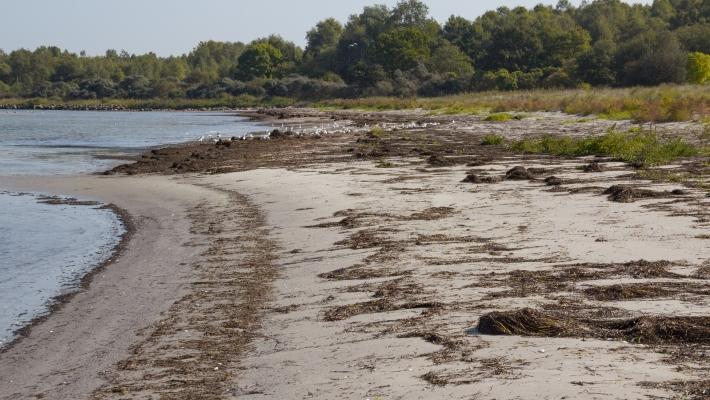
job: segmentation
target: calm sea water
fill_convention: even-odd
[[[248,132],[266,129],[226,113],[188,112],[103,112],[81,111],[0,111],[0,174],[29,174],[36,175],[85,173],[105,170],[119,163],[106,157],[136,153],[152,146],[184,142],[210,136],[240,136]]]
[[[2,184],[2,176],[77,174],[99,172],[122,162],[109,157],[135,154],[153,146],[221,136],[238,136],[266,129],[226,113],[146,112],[0,111],[0,347],[12,338],[15,331],[38,315],[47,312],[49,301],[58,295],[73,290],[82,276],[109,257],[125,228],[112,212],[99,206],[50,205],[40,202],[42,193],[10,193]]]

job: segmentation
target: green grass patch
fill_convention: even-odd
[[[596,115],[601,118],[616,120],[629,119],[641,122],[658,122],[685,121],[694,119],[696,115],[702,118],[707,116],[710,109],[710,92],[705,85],[665,85],[656,87],[640,88],[541,90],[505,92],[492,91],[431,98],[407,98],[381,97],[350,99],[336,99],[319,101],[314,106],[331,109],[390,110],[417,109],[428,111],[430,115],[465,114],[479,114],[491,111],[497,113],[513,113],[543,111],[557,111],[584,116]]]
[[[501,145],[505,143],[505,139],[502,135],[492,134],[488,134],[483,137],[481,141],[482,146],[483,145]]]
[[[491,114],[485,118],[484,117],[484,121],[495,122],[503,122],[508,121],[514,118],[513,115],[503,112],[501,113],[497,113]]]
[[[604,135],[595,137],[577,138],[562,136],[546,136],[539,138],[516,141],[510,146],[513,151],[526,154],[549,154],[558,156],[573,157],[596,155],[613,157],[621,161],[647,166],[661,165],[683,158],[707,154],[707,149],[699,148],[687,142],[681,138],[664,138],[651,131],[641,131],[623,132],[612,130]]]

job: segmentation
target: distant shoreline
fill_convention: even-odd
[[[280,98],[260,98],[249,96],[238,96],[219,99],[175,99],[163,98],[141,99],[117,99],[113,98],[86,100],[68,100],[40,98],[16,98],[0,99],[0,110],[56,110],[79,111],[226,111],[259,107],[282,107],[294,105],[296,101],[292,99]]]
[[[29,107],[24,105],[0,105],[0,110],[17,111],[85,111],[126,112],[130,111],[137,112],[147,112],[151,111],[158,112],[162,111],[167,112],[174,111],[192,112],[203,111],[237,111],[241,108],[219,107],[181,108],[162,108],[140,107],[138,108],[115,105],[92,105],[90,106],[80,105],[69,104],[47,105],[38,105]]]
[[[492,113],[513,112],[561,112],[565,114],[618,121],[629,120],[640,123],[652,122],[657,123],[669,122],[706,121],[710,99],[706,85],[664,85],[652,87],[612,88],[548,89],[470,92],[455,95],[428,97],[388,97],[366,96],[343,98],[328,98],[303,100],[281,97],[260,97],[245,95],[208,99],[167,98],[135,99],[110,98],[85,100],[63,100],[59,98],[12,98],[0,99],[0,110],[61,110],[94,111],[251,111],[257,109],[281,109],[285,108],[314,109],[321,111],[343,110],[368,112],[385,111],[422,110],[431,115],[488,115]]]

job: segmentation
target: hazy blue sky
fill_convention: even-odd
[[[350,14],[359,12],[364,5],[379,4],[395,5],[398,0],[299,0],[295,1],[241,0],[126,0],[119,1],[99,0],[23,0],[5,2],[0,12],[0,49],[8,51],[22,47],[34,48],[40,45],[54,45],[77,52],[85,49],[90,54],[102,54],[107,48],[124,49],[132,53],[156,52],[160,55],[181,54],[187,52],[202,40],[240,41],[246,42],[275,32],[301,45],[305,42],[305,33],[320,20],[332,16],[344,22]],[[503,5],[511,7],[522,5],[529,7],[539,3],[556,4],[557,0],[540,1],[536,0],[481,1],[469,0],[429,0],[431,13],[438,20],[444,22],[452,13],[472,19],[486,11]]]

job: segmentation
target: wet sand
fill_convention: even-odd
[[[3,185],[22,190],[41,190],[97,200],[118,205],[129,213],[135,232],[119,259],[113,261],[93,277],[87,289],[81,291],[48,318],[33,327],[25,338],[0,355],[0,398],[88,398],[92,391],[101,386],[115,364],[129,355],[131,346],[151,332],[146,330],[176,301],[189,291],[194,276],[188,264],[199,258],[200,248],[182,246],[187,242],[194,239],[187,211],[198,202],[216,201],[221,195],[192,185],[185,185],[165,177],[117,178],[86,177],[64,178],[3,178]]]
[[[533,156],[521,157],[479,144],[488,126],[505,133],[507,126],[472,122],[452,128],[440,117],[430,118],[441,125],[421,126],[428,119],[417,114],[415,126],[403,116],[369,115],[340,122],[353,131],[337,135],[221,144],[194,144],[147,154],[137,166],[120,168],[116,172],[140,175],[36,180],[18,179],[10,184],[17,190],[38,189],[113,203],[130,213],[137,229],[121,258],[96,275],[90,285],[0,357],[0,398],[255,398],[521,398],[704,398],[708,386],[707,337],[677,332],[710,332],[710,323],[690,319],[707,316],[710,309],[709,197],[695,183],[708,178],[703,169],[686,183],[641,181],[630,166],[600,158],[600,172],[583,172],[590,159],[564,160]],[[653,328],[664,317],[674,317],[679,330],[597,329],[603,321],[642,321]],[[518,318],[520,310],[531,310],[526,321],[499,320],[501,329],[518,329],[515,335],[487,335],[485,321],[508,314]],[[377,117],[402,126],[385,137],[368,136],[369,127]],[[287,123],[321,125],[326,122],[311,115],[280,115]],[[505,173],[519,165],[529,174],[518,179]],[[615,184],[631,189],[618,196],[604,191]],[[510,131],[524,134],[526,126],[514,121]],[[554,126],[548,120],[530,122],[530,126]],[[692,162],[674,167],[681,171],[691,170]],[[565,124],[565,129],[583,131],[583,126]],[[561,185],[544,181],[554,175]]]

